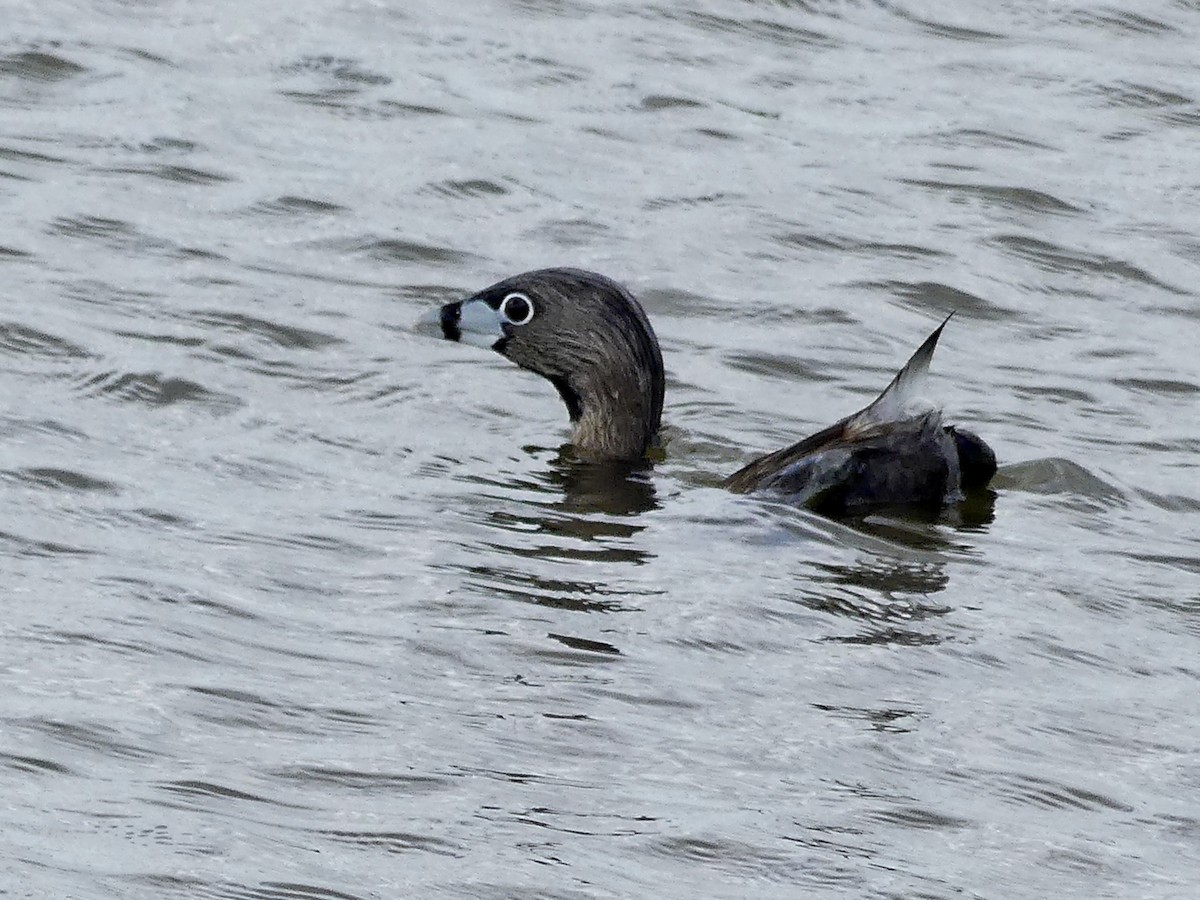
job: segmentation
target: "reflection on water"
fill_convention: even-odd
[[[906,595],[925,597],[945,589],[949,581],[943,560],[935,560],[923,563],[881,559],[876,558],[855,566],[820,563],[815,568],[820,573],[813,578],[814,582],[852,590],[862,589],[862,593],[881,599],[894,601]],[[912,618],[923,618],[920,614],[914,613]]]
[[[969,535],[983,533],[994,520],[998,493],[989,487],[971,492],[960,502],[941,510],[899,510],[888,513],[875,513],[848,523],[863,533],[915,550],[936,551],[969,550],[972,545],[964,541]]]
[[[469,583],[485,594],[527,601],[555,608],[608,612],[633,610],[664,590],[630,586],[629,566],[644,566],[654,558],[636,539],[646,526],[638,521],[640,515],[658,508],[650,469],[625,463],[591,463],[577,460],[567,445],[546,460],[548,452],[532,446],[524,451],[534,459],[535,470],[518,480],[471,474],[463,475],[463,482],[485,490],[488,499],[481,513],[491,535],[481,540],[478,548],[490,561],[485,565],[473,563],[459,567],[471,577]]]
[[[587,462],[576,459],[570,445],[563,445],[551,463],[546,483],[560,487],[564,496],[561,508],[582,514],[602,513],[608,516],[624,516],[633,517],[657,508],[650,465],[621,462]],[[633,529],[625,536],[631,536],[639,529]]]
[[[582,611],[616,611],[642,608],[646,598],[666,594],[666,589],[629,591],[622,567],[648,565],[655,557],[635,540],[648,525],[638,517],[659,508],[654,486],[654,471],[645,465],[580,462],[567,444],[537,472],[513,482],[468,474],[463,480],[500,493],[491,495],[497,502],[486,514],[487,525],[504,533],[504,537],[482,542],[494,562],[464,567],[473,585],[501,596]],[[820,540],[861,547],[868,551],[859,565],[817,565],[819,575],[806,574],[806,602],[813,608],[872,620],[921,619],[924,607],[907,610],[897,595],[929,596],[948,586],[943,554],[970,550],[954,533],[980,532],[994,516],[995,491],[974,492],[967,503],[944,513],[900,510],[895,518],[880,514],[838,523],[780,504],[779,522],[795,534],[797,529]],[[564,567],[570,572],[587,572],[587,578],[564,578]],[[545,452],[532,447],[525,451],[537,459]],[[519,487],[519,500],[504,496]]]
[[[630,591],[614,583],[591,580],[570,580],[524,571],[518,568],[490,565],[464,568],[464,573],[472,576],[468,583],[481,591],[484,596],[514,599],[550,607],[586,612],[629,612],[642,608]],[[661,591],[642,592],[644,596],[661,595]],[[491,549],[502,549],[492,544]]]
[[[937,562],[922,563],[875,559],[853,565],[818,563],[797,592],[797,600],[814,610],[850,619],[854,624],[854,634],[831,636],[827,639],[850,643],[908,645],[936,644],[945,639],[934,630],[922,630],[919,624],[930,618],[944,616],[953,612],[953,608],[932,599],[932,595],[947,589],[949,578],[944,564]]]

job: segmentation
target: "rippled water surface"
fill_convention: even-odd
[[[1200,893],[1200,78],[1200,7],[1192,0],[1109,6],[1084,2],[768,2],[764,0],[196,3],[179,0],[12,0],[0,49],[0,585],[0,895],[62,898],[1193,897]],[[526,268],[567,264],[605,271],[640,295],[662,339],[669,375],[666,458],[647,476],[616,483],[562,455],[567,417],[551,387],[496,356],[413,332],[420,312]],[[986,436],[1003,461],[993,497],[931,523],[883,519],[842,525],[714,487],[725,473],[862,405],[949,310],[933,385],[949,416]]]

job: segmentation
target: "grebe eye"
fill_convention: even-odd
[[[512,325],[525,325],[533,318],[535,310],[532,302],[524,293],[511,293],[504,297],[499,306],[499,313]]]

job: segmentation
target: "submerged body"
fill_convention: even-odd
[[[659,431],[665,380],[659,345],[644,311],[627,290],[601,275],[574,269],[545,269],[503,280],[466,300],[445,305],[436,315],[445,338],[490,348],[551,381],[565,401],[573,426],[572,439],[576,452],[585,460],[643,460]],[[862,514],[881,507],[915,506],[936,508],[961,499],[966,491],[984,487],[996,471],[995,455],[981,439],[963,429],[944,425],[938,409],[916,409],[918,389],[926,374],[945,321],[928,338],[878,398],[866,408],[789,447],[758,458],[726,479],[723,486],[740,493],[764,491],[829,515]]]
[[[924,408],[918,396],[946,319],[919,348],[879,397],[866,408],[791,446],[759,458],[727,478],[723,486],[738,492],[769,490],[794,503],[828,514],[851,514],[882,506],[914,506],[937,507],[962,500],[965,492],[985,486],[996,470],[995,455],[985,442],[967,430],[943,424],[940,410]]]

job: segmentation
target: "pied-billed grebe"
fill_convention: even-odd
[[[580,270],[559,268],[532,271],[500,281],[469,298],[443,306],[437,316],[444,337],[495,350],[517,364],[548,379],[563,398],[573,424],[572,444],[582,459],[635,461],[645,457],[660,428],[664,389],[664,370],[658,342],[643,309],[629,292],[605,276]],[[741,493],[765,491],[831,515],[864,513],[883,506],[939,506],[962,499],[964,491],[984,487],[997,469],[994,453],[980,438],[963,429],[943,424],[938,409],[913,409],[919,384],[927,370],[945,321],[927,339],[879,397],[866,408],[793,445],[756,459],[723,481],[725,488]]]

